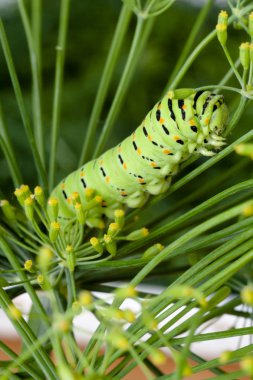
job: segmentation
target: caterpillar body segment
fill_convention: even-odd
[[[190,158],[192,154],[201,154],[207,156],[215,154],[212,149],[218,149],[225,144],[224,139],[221,135],[226,125],[228,117],[228,111],[224,101],[223,96],[204,91],[195,92],[190,89],[183,89],[170,92],[159,102],[150,111],[137,129],[128,137],[115,147],[107,151],[98,158],[87,163],[64,179],[53,191],[51,195],[59,200],[59,218],[68,219],[75,217],[75,211],[71,197],[71,193],[79,192],[81,204],[85,206],[89,201],[86,189],[93,189],[95,193],[102,196],[102,201],[88,211],[87,224],[95,227],[103,214],[112,219],[115,210],[125,205],[131,208],[141,207],[146,201],[150,194],[159,194],[167,190],[170,185],[172,175],[176,174],[181,164]]]

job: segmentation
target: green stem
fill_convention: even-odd
[[[31,298],[33,304],[37,309],[38,314],[40,314],[44,319],[46,324],[49,325],[47,321],[47,316],[45,310],[42,305],[36,292],[32,285],[28,282],[25,282],[29,280],[25,272],[23,272],[20,264],[17,258],[17,257],[11,249],[9,245],[4,239],[4,238],[0,236],[0,247],[3,252],[10,263],[12,267],[12,268],[16,270],[21,281],[24,281],[24,288]]]
[[[51,142],[50,156],[49,171],[49,186],[51,191],[54,184],[56,163],[56,158],[60,119],[61,105],[63,82],[64,64],[65,60],[66,42],[69,14],[70,0],[61,0],[60,22],[59,26],[58,43],[56,50],[57,51],[56,55],[55,78],[54,90],[53,109],[52,121]]]
[[[115,66],[118,60],[120,51],[127,31],[132,13],[130,8],[125,2],[123,4],[114,35],[106,61],[93,107],[89,121],[85,138],[82,150],[79,161],[79,167],[86,162],[91,158],[95,143],[96,143],[96,139],[95,139],[98,123],[101,113],[115,69]]]
[[[15,94],[21,116],[23,123],[30,145],[33,155],[36,167],[41,180],[44,187],[47,191],[47,180],[46,171],[37,148],[37,144],[36,144],[33,131],[31,127],[29,117],[25,107],[24,101],[17,75],[14,65],[10,49],[7,38],[2,21],[0,19],[0,39],[11,79]]]
[[[153,23],[152,19],[145,22],[144,18],[138,17],[137,24],[133,40],[126,64],[119,84],[112,104],[96,147],[93,157],[98,157],[102,152],[106,143],[108,137],[112,129],[114,123],[122,105],[125,96],[131,80],[133,76],[133,73],[144,45],[148,37],[152,27]]]
[[[0,287],[0,304],[3,309],[9,317],[16,330],[19,334],[28,350],[31,344],[36,341],[36,337],[33,333],[29,326],[23,318],[22,315],[16,319],[10,317],[9,310],[9,306],[11,305],[11,301],[4,290]],[[43,372],[48,379],[53,380],[57,379],[53,364],[44,350],[41,346],[38,350],[31,351],[32,355]]]
[[[38,40],[39,36],[36,32],[36,37],[33,33],[28,17],[24,2],[24,0],[18,0],[19,9],[27,40],[30,58],[32,77],[32,89],[33,111],[33,121],[34,125],[35,137],[37,141],[37,145],[43,167],[45,164],[44,139],[44,135],[42,119],[41,98],[41,74],[39,58],[38,54],[39,52],[40,41]],[[36,13],[37,31],[41,30],[40,29],[41,19],[40,8],[36,8]],[[33,3],[38,3],[38,0],[34,0]],[[36,45],[35,42],[35,37],[36,39]]]
[[[16,187],[20,186],[22,182],[22,176],[18,166],[14,151],[10,140],[7,128],[4,121],[2,109],[2,108],[0,103],[0,143],[10,170],[14,185]]]
[[[5,343],[0,340],[0,349],[4,352],[11,358],[14,363],[16,363],[19,356],[8,347]],[[42,378],[32,367],[27,364],[21,364],[20,367],[36,380],[43,380],[43,376]]]
[[[232,60],[227,48],[225,45],[222,45],[223,50],[226,57],[239,83],[242,89],[243,87],[244,89],[244,85],[243,80],[240,75],[233,61]]]
[[[193,237],[197,236],[211,228],[220,224],[236,216],[240,215],[242,211],[243,205],[239,205],[216,216],[194,228],[180,237],[169,245],[164,249],[148,263],[146,265],[133,279],[130,284],[134,286],[138,285],[149,273],[171,253],[180,246],[184,244],[188,241],[192,239]]]

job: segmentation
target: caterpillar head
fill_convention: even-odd
[[[219,95],[205,91],[202,93],[197,102],[197,112],[200,116],[201,124],[203,123],[203,126],[208,124],[209,132],[218,136],[222,135],[227,123],[228,119],[228,109],[225,103],[224,104],[224,99],[223,95]]]

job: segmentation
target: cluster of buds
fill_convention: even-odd
[[[99,239],[96,237],[91,237],[90,242],[95,251],[99,253],[100,254],[102,254],[104,250],[105,247],[106,251],[110,253],[110,255],[115,256],[117,252],[117,245],[116,238],[118,234],[122,229],[124,225],[125,221],[125,214],[124,210],[120,209],[119,210],[115,210],[114,215],[114,222],[110,223],[108,227],[107,231],[104,235],[103,238]]]
[[[114,211],[114,222],[110,223],[107,230],[106,234],[104,234],[103,238],[99,239],[96,237],[91,237],[90,242],[93,247],[98,253],[102,254],[104,249],[108,252],[113,256],[115,256],[117,252],[117,240],[124,240],[133,241],[141,239],[147,237],[149,233],[148,229],[144,227],[140,229],[134,231],[128,234],[125,238],[117,236],[124,226],[125,220],[125,213],[123,209],[119,209]]]

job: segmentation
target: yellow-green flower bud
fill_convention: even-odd
[[[38,202],[41,207],[44,207],[45,205],[45,197],[43,189],[39,186],[36,186],[34,190],[34,193],[36,201]]]
[[[79,303],[80,301],[81,306],[87,306],[92,304],[93,299],[92,294],[88,291],[83,291],[79,294],[78,299]]]
[[[152,349],[151,354],[150,352],[150,357],[152,361],[155,365],[161,365],[166,363],[166,355],[160,350],[156,349]]]
[[[76,255],[74,250],[73,249],[72,245],[67,245],[66,250],[66,258],[68,267],[71,272],[73,272],[75,270],[76,260]]]
[[[218,24],[222,24],[227,25],[228,23],[228,13],[226,11],[222,10],[222,12],[221,10],[218,16]]]
[[[222,364],[224,364],[230,361],[231,359],[232,354],[231,351],[226,351],[222,352],[219,358],[219,362]]]
[[[221,45],[224,46],[226,45],[227,37],[227,26],[226,24],[222,24],[220,23],[216,25],[216,27],[217,37]]]
[[[128,235],[127,235],[126,239],[129,240],[133,241],[136,240],[144,238],[148,236],[149,232],[149,230],[145,227],[142,228],[134,231]]]
[[[249,15],[248,23],[248,27],[249,33],[252,39],[253,37],[253,13],[252,11]]]
[[[84,205],[84,209],[88,211],[89,210],[102,205],[103,200],[101,196],[100,195],[96,195],[94,198]]]
[[[128,285],[121,288],[117,289],[116,293],[117,297],[124,298],[122,299],[129,298],[135,298],[137,296],[137,292],[135,288],[131,285]]]
[[[127,322],[132,323],[136,320],[136,316],[133,311],[129,309],[125,309],[123,312],[123,317]]]
[[[39,249],[36,261],[38,267],[43,273],[47,271],[51,265],[52,264],[52,260],[54,256],[53,250],[46,246],[43,246]]]
[[[24,184],[20,186],[20,188],[23,193],[25,198],[29,197],[32,193],[28,185],[24,185]]]
[[[104,237],[104,241],[106,250],[113,256],[115,256],[117,251],[117,247],[116,242],[113,238],[113,237],[107,234],[105,234]]]
[[[246,204],[243,209],[242,211],[242,215],[245,217],[248,217],[253,216],[253,201],[247,203]]]
[[[241,65],[242,65],[244,70],[248,70],[250,63],[250,46],[249,42],[244,42],[246,43],[242,43],[239,48],[239,54]]]
[[[78,192],[73,192],[70,197],[72,204],[75,205],[77,203],[81,203],[81,201],[80,196]]]
[[[59,203],[57,199],[58,198],[50,198],[48,201],[48,206],[47,208],[48,214],[50,221],[54,221],[57,220],[59,209]]]
[[[91,188],[86,188],[85,191],[84,191],[87,202],[91,200],[93,198],[95,194],[95,190]]]
[[[20,310],[12,303],[8,306],[8,313],[10,317],[11,318],[15,320],[20,320],[22,318],[22,314]]]
[[[27,217],[28,220],[32,221],[34,218],[34,199],[32,195],[25,199],[24,203],[24,207],[25,213]]]
[[[156,319],[147,311],[143,311],[142,316],[142,320],[147,328],[151,330],[153,330],[157,329],[158,325],[158,323]]]
[[[119,230],[119,225],[116,223],[110,223],[107,233],[108,235],[113,237],[116,236],[120,229]]]
[[[192,370],[191,366],[187,363],[186,363],[183,368],[183,372],[182,370],[183,373],[182,373],[184,377],[187,377],[192,375]]]
[[[31,192],[28,185],[22,185],[14,191],[14,193],[18,200],[21,206],[25,205],[24,204],[25,199],[29,197],[31,194]]]
[[[112,345],[118,349],[125,350],[123,351],[128,350],[128,349],[130,345],[129,341],[127,339],[119,329],[115,329],[115,330],[110,332],[108,335],[108,339]]]
[[[253,374],[253,356],[251,355],[252,356],[247,356],[243,358],[240,362],[240,365],[243,371],[252,378]]]
[[[95,250],[97,252],[101,254],[103,253],[103,247],[99,240],[95,237],[92,237],[90,240],[90,242],[92,246]]]
[[[245,286],[241,291],[241,298],[244,304],[248,305],[252,307],[253,305],[253,285],[252,284]]]
[[[155,244],[147,249],[144,253],[142,257],[144,258],[151,257],[156,255],[164,249],[164,246],[162,244],[158,243],[156,244]]]
[[[75,208],[77,220],[81,225],[84,225],[86,222],[86,213],[84,212],[82,204],[78,202],[75,203]]]
[[[41,274],[37,276],[37,281],[39,285],[42,289],[46,291],[50,289],[51,289],[51,285],[46,276],[45,276]]]
[[[35,273],[36,271],[34,267],[33,261],[30,259],[28,260],[26,260],[24,264],[24,269],[29,272],[31,273]]]
[[[236,153],[240,155],[250,157],[253,161],[253,144],[251,143],[243,143],[238,145],[234,148],[236,152]]]
[[[14,209],[11,205],[7,200],[1,200],[0,202],[0,206],[2,209],[4,216],[10,221],[14,221],[16,218],[15,214]]]
[[[120,209],[116,210],[115,209],[114,215],[115,219],[115,223],[117,223],[119,227],[119,229],[122,229],[124,225],[125,221],[125,214],[124,210]]]
[[[52,223],[51,221],[49,232],[49,236],[50,240],[54,243],[57,240],[60,230],[61,227],[59,222],[53,221]]]

